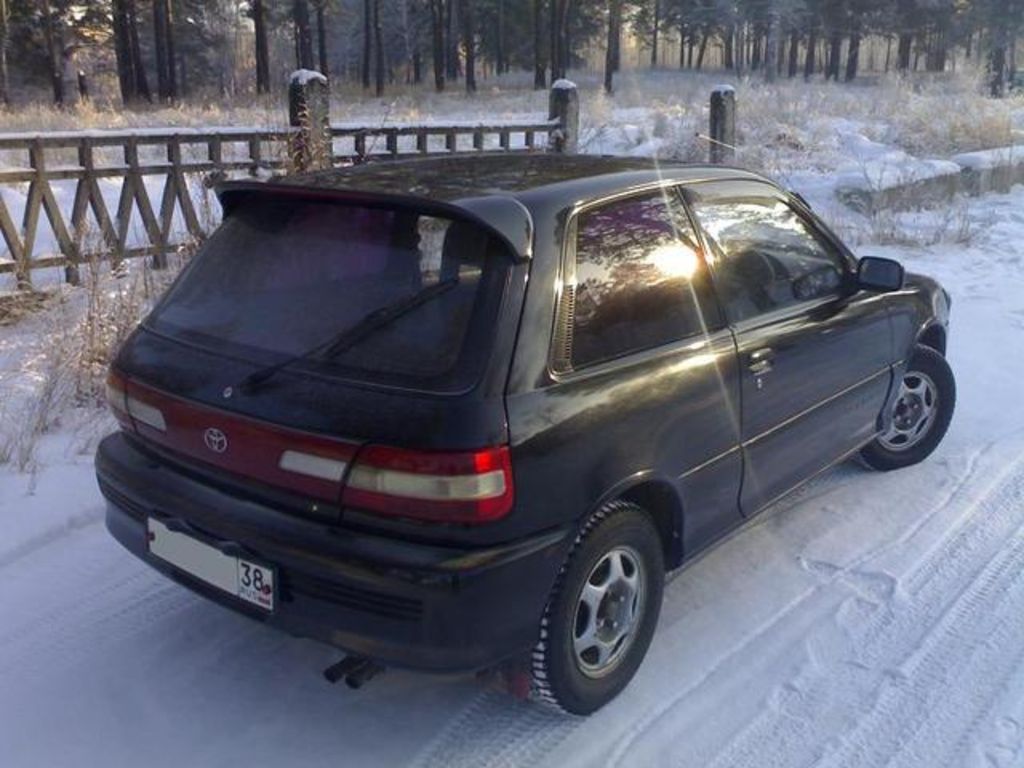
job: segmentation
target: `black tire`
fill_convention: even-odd
[[[532,655],[532,687],[536,698],[571,714],[584,715],[594,712],[612,699],[630,682],[647,651],[660,614],[665,574],[661,539],[649,516],[639,506],[623,501],[614,501],[604,506],[590,517],[580,531],[554,586],[542,619],[539,639]],[[622,603],[632,604],[631,630],[616,647],[620,650],[611,655],[607,668],[584,671],[587,650],[578,659],[574,641],[582,615],[590,610],[581,604],[585,584],[612,580],[599,570],[614,559],[625,574],[637,565],[640,598],[623,598],[610,587],[602,586],[606,595],[600,606],[610,606],[610,615],[622,620]],[[611,617],[602,621],[611,625]]]
[[[956,388],[954,376],[948,363],[940,353],[928,347],[917,345],[903,378],[903,382],[914,381],[916,374],[921,374],[934,385],[935,394],[932,419],[923,433],[913,441],[902,447],[886,440],[886,435],[881,435],[861,451],[861,458],[872,468],[883,471],[898,469],[921,462],[935,450],[945,435],[954,413],[956,400]]]

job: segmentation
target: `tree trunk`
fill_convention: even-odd
[[[178,54],[175,27],[175,17],[173,4],[168,1],[167,18],[166,43],[168,62],[168,84],[169,96],[172,101],[177,100],[180,95],[176,64]]]
[[[911,33],[901,33],[898,39],[897,62],[897,69],[902,72],[910,70],[912,43],[913,38]]]
[[[432,59],[435,89],[438,92],[443,92],[445,87],[445,57],[444,34],[444,0],[430,0],[432,35]]]
[[[726,27],[724,38],[724,69],[734,69],[734,40],[735,30],[733,26]]]
[[[560,37],[557,26],[557,21],[559,17],[559,7],[560,0],[549,0],[549,57],[552,83],[561,77],[559,73],[561,59],[559,49]]]
[[[174,97],[174,63],[169,50],[170,44],[170,13],[169,0],[153,0],[154,41],[157,75],[157,90],[159,99],[163,102],[171,102]]]
[[[505,73],[509,69],[505,54],[504,36],[505,32],[504,7],[504,0],[497,0],[496,41],[496,69],[499,76]]]
[[[293,15],[296,51],[296,61],[298,69],[311,69],[315,67],[314,61],[308,0],[293,0]]]
[[[138,96],[148,102],[152,102],[152,96],[150,91],[141,53],[141,48],[138,33],[137,13],[135,4],[135,0],[124,0],[127,11],[128,33],[136,92]]]
[[[657,68],[658,64],[659,28],[661,7],[660,0],[654,0],[653,17],[652,45],[651,52],[651,68]]]
[[[815,68],[815,54],[817,43],[817,30],[813,25],[808,29],[806,51],[804,67],[804,80],[808,80],[813,76]]]
[[[465,57],[465,88],[467,93],[471,94],[476,92],[476,54],[474,17],[472,0],[460,0],[460,18],[462,25],[462,34]]]
[[[56,29],[50,0],[42,0],[41,5],[43,20],[44,35],[47,51],[47,58],[55,105],[62,108],[65,103],[65,93],[62,62],[62,37]]]
[[[382,35],[382,26],[380,16],[380,0],[373,0],[373,17],[375,60],[375,93],[377,97],[382,96],[384,91],[385,65]]]
[[[777,16],[773,9],[769,17],[765,41],[764,64],[764,74],[766,82],[770,83],[775,81],[778,73],[779,57],[779,42],[778,38],[779,24]]]
[[[329,68],[327,44],[326,5],[327,0],[319,0],[315,3],[317,26],[318,60],[319,66],[319,70],[325,77],[329,77]]]
[[[621,27],[622,0],[610,0],[607,33],[606,55],[604,77],[604,89],[606,94],[611,95],[613,91],[613,75],[617,68],[617,61]]]
[[[371,83],[371,59],[373,35],[372,26],[373,9],[372,4],[372,0],[363,0],[363,32],[361,66],[361,76],[362,86],[364,90],[368,90]]]
[[[830,34],[828,60],[826,72],[826,80],[830,79],[836,81],[839,79],[842,39],[842,35],[841,31],[835,30]]]
[[[265,0],[253,0],[252,13],[255,31],[256,84],[258,93],[267,93],[270,88],[268,39],[267,33]]]
[[[790,33],[788,57],[788,77],[791,79],[796,77],[799,65],[799,49],[800,35],[798,30],[794,28]]]
[[[551,68],[553,81],[565,77],[568,63],[568,42],[566,28],[569,6],[569,0],[551,0],[550,8],[551,12]]]
[[[734,63],[734,67],[737,74],[741,76],[746,65],[746,41],[745,24],[740,23],[736,28],[736,37]]]
[[[10,105],[9,75],[7,56],[10,36],[9,31],[10,14],[8,0],[0,0],[0,102],[5,106]]]
[[[845,78],[846,82],[850,82],[855,79],[858,72],[861,37],[859,23],[855,22],[853,30],[851,34],[847,58]]]
[[[116,63],[120,92],[125,106],[131,103],[137,98],[131,60],[130,41],[128,32],[126,0],[113,0],[112,9],[112,22]]]
[[[445,54],[446,58],[446,73],[448,79],[454,81],[459,77],[460,70],[459,61],[459,43],[460,35],[457,25],[457,0],[447,0],[445,6],[446,16],[445,20],[446,48]]]
[[[544,58],[544,29],[543,24],[544,0],[532,0],[533,46],[534,81],[534,90],[540,90],[546,88],[546,66]]]
[[[1006,86],[1006,49],[1004,35],[1000,32],[994,35],[993,46],[991,50],[989,63],[990,79],[990,93],[993,98],[1001,98],[1005,96]]]
[[[696,63],[696,69],[701,70],[703,65],[708,41],[710,34],[706,27],[701,32],[701,38],[698,51]]]
[[[176,91],[180,97],[185,97],[189,94],[188,75],[188,65],[185,53],[184,52],[177,56],[178,66],[178,76],[176,86]]]

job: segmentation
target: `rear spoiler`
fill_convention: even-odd
[[[490,195],[443,202],[420,196],[354,189],[333,189],[305,186],[289,183],[250,181],[228,181],[215,185],[215,191],[226,219],[240,205],[252,198],[286,198],[300,200],[323,201],[412,210],[429,215],[470,222],[490,231],[511,249],[517,260],[523,261],[531,259],[533,254],[533,221],[528,209],[515,198],[505,195]]]

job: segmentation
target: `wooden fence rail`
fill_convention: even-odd
[[[301,126],[267,130],[244,128],[66,132],[0,135],[0,230],[7,253],[0,252],[0,273],[14,273],[17,289],[32,289],[32,270],[63,265],[67,281],[78,282],[80,262],[96,257],[116,259],[151,254],[157,267],[164,265],[165,254],[189,239],[203,236],[216,222],[207,198],[209,181],[234,175],[268,176],[292,169],[288,148],[302,130]],[[484,151],[531,151],[555,146],[577,125],[568,125],[564,113],[546,120],[502,123],[457,123],[371,127],[348,125],[330,125],[330,164],[342,165],[374,158]],[[40,227],[44,216],[53,238]],[[20,214],[20,227],[11,211]],[[17,211],[23,193],[23,210]]]

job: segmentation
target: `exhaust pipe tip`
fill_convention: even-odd
[[[348,687],[353,690],[358,690],[366,683],[376,676],[384,671],[383,667],[367,660],[367,662],[354,670],[345,678],[345,682]]]
[[[325,670],[323,674],[326,680],[333,684],[343,679],[348,687],[354,690],[358,689],[371,679],[383,671],[383,667],[364,657],[354,655],[350,655]]]

